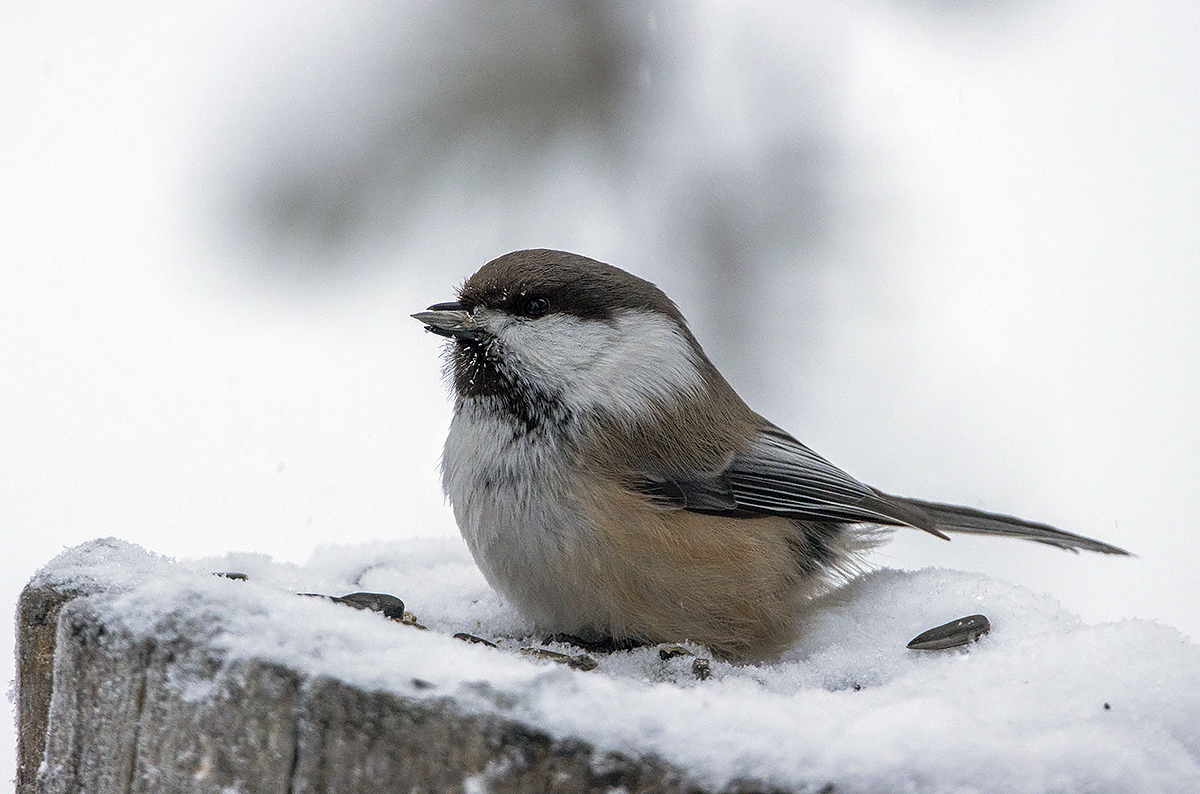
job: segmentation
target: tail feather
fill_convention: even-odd
[[[887,500],[900,503],[928,515],[933,529],[914,523],[918,527],[939,534],[936,530],[947,532],[1015,537],[1042,543],[1077,552],[1081,549],[1107,554],[1130,555],[1128,551],[1101,541],[1064,531],[1043,523],[1029,521],[1008,515],[991,513],[967,507],[926,501],[888,495]]]

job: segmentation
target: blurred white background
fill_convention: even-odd
[[[1200,540],[1193,505],[1200,476],[1200,45],[1200,7],[1191,2],[868,0],[840,3],[519,2],[344,2],[20,3],[0,7],[0,524],[5,539],[0,592],[10,614],[28,576],[64,546],[111,534],[178,557],[247,549],[302,562],[320,545],[456,533],[437,481],[437,461],[449,416],[436,340],[407,315],[443,299],[482,262],[518,247],[560,247],[588,254],[654,280],[679,302],[711,356],[752,405],[857,477],[887,491],[1017,513],[1128,547],[1138,559],[1112,559],[999,540],[902,533],[874,558],[879,566],[975,569],[1049,593],[1089,621],[1152,618],[1200,638]],[[15,737],[0,719],[0,762],[11,775]]]

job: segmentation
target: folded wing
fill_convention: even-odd
[[[1084,549],[1101,553],[1129,554],[1120,548],[1040,523],[963,507],[888,495],[860,482],[825,460],[781,429],[768,424],[745,452],[734,454],[720,470],[685,472],[641,472],[636,476],[634,486],[664,508],[743,517],[778,515],[805,521],[872,524],[915,527],[948,540],[945,531],[1015,537],[1073,550]]]

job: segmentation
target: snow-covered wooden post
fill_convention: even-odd
[[[195,610],[180,609],[180,600],[165,598],[159,613],[144,598],[125,604],[121,591],[158,575],[168,592],[166,565],[124,544],[98,542],[88,552],[122,558],[110,565],[112,580],[80,575],[74,563],[43,571],[21,594],[18,619],[19,729],[18,794],[111,794],[138,792],[254,792],[258,794],[523,791],[572,792],[697,792],[705,790],[681,771],[654,757],[602,753],[577,738],[554,739],[543,730],[495,712],[514,709],[511,696],[477,685],[474,704],[450,695],[436,696],[434,683],[413,677],[409,682],[410,695],[360,686],[271,659],[230,651],[239,642],[229,616],[202,604]],[[255,606],[242,601],[229,604],[230,610]]]
[[[982,575],[932,569],[914,572],[881,570],[859,577],[806,612],[798,644],[778,659],[744,666],[714,659],[701,646],[644,648],[594,657],[595,666],[548,662],[541,638],[493,593],[456,537],[323,549],[306,567],[274,563],[260,555],[229,555],[216,562],[176,562],[116,540],[95,541],[66,551],[36,574],[19,601],[19,794],[222,792],[301,794],[325,792],[574,792],[1069,791],[1200,791],[1200,647],[1169,627],[1139,620],[1090,626],[1050,598]],[[993,631],[972,646],[931,652],[904,648],[921,630],[977,611],[988,615]],[[428,630],[298,593],[348,594],[358,589],[403,597]],[[211,575],[233,569],[249,573],[247,582]],[[478,635],[498,648],[454,638],[460,631]]]

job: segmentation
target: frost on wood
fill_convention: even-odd
[[[38,573],[22,596],[19,619],[20,792],[133,791],[628,791],[897,791],[1200,791],[1200,648],[1169,627],[1138,620],[1089,626],[1047,597],[982,576],[945,571],[876,571],[835,592],[804,614],[801,640],[774,662],[734,666],[693,645],[594,654],[594,670],[546,661],[578,649],[548,646],[488,588],[457,538],[322,548],[306,566],[280,564],[252,554],[176,563],[119,541],[97,541],[66,551]],[[924,630],[974,612],[988,615],[993,630],[969,647],[930,652],[903,647]],[[298,593],[345,594],[358,590],[399,595],[428,631]],[[248,582],[214,576],[212,571],[246,571]]]

